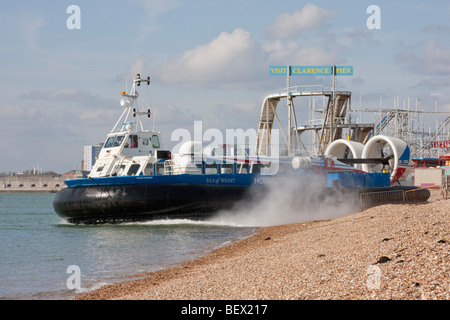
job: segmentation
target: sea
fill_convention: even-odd
[[[130,280],[129,276],[168,268],[189,260],[202,256],[215,249],[250,236],[256,232],[256,227],[233,221],[196,221],[184,219],[174,220],[160,220],[145,222],[93,225],[78,225],[68,223],[54,213],[53,204],[54,193],[0,193],[0,300],[67,300],[105,285]]]

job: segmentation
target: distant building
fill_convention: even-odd
[[[6,176],[4,177],[0,177],[0,193],[5,192],[56,192],[60,190],[65,187],[64,181],[71,176],[63,176],[48,174],[19,174],[17,175]]]
[[[93,167],[102,147],[99,145],[95,146],[84,146],[84,152],[82,170],[87,171],[91,171],[92,167]]]

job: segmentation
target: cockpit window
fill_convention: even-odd
[[[115,137],[109,137],[106,142],[104,146],[106,148],[110,148],[112,145],[115,139]]]
[[[153,148],[160,148],[160,144],[159,139],[157,135],[153,135],[152,138],[152,144]]]
[[[126,145],[125,143],[125,148],[137,148],[138,146],[138,136],[136,135],[130,135],[127,140]]]
[[[121,143],[124,137],[125,136],[117,136],[113,144],[113,147],[117,147],[120,146]]]
[[[120,146],[121,142],[123,141],[124,135],[119,135],[121,136],[117,136],[109,137],[106,142],[104,146],[104,148],[109,148],[116,147]]]

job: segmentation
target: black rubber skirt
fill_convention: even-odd
[[[241,186],[174,184],[167,185],[161,184],[153,185],[147,184],[139,185],[114,185],[82,186],[66,188],[58,192],[55,196],[53,206],[56,213],[69,222],[90,224],[97,223],[130,221],[149,220],[163,218],[192,217],[209,217],[219,210],[229,208],[243,197],[249,187]]]

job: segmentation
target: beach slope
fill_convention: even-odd
[[[256,235],[211,252],[205,256],[169,269],[154,272],[126,282],[105,286],[97,290],[79,296],[75,299],[180,300],[246,300],[269,299],[273,300],[322,299],[431,299],[449,300],[450,296],[450,199],[445,201],[438,191],[433,191],[428,203],[413,205],[381,205],[356,214],[334,219],[261,228]]]

